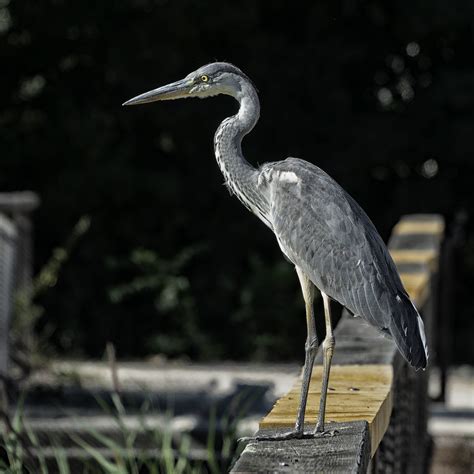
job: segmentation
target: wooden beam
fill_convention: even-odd
[[[11,221],[1,213],[0,216],[0,377],[0,410],[5,410],[7,406],[7,401],[4,377],[8,377],[9,361],[9,336],[10,322],[13,306],[14,272],[17,238],[17,230]]]
[[[421,308],[427,299],[429,295],[430,283],[430,273],[426,271],[427,272],[409,273],[400,273],[400,277],[406,290],[413,301],[417,307],[417,308]]]
[[[367,422],[362,421],[348,423],[328,424],[327,429],[337,429],[337,435],[295,440],[281,441],[268,441],[252,442],[247,445],[243,454],[236,462],[231,471],[232,474],[255,473],[327,473],[367,473],[370,456],[370,446]],[[281,433],[281,429],[261,429],[260,433],[264,435]]]
[[[421,403],[426,395],[426,372],[417,375],[416,383],[410,379],[416,376],[411,372],[392,341],[381,336],[379,332],[359,318],[354,318],[346,310],[335,331],[336,345],[330,377],[326,411],[326,419],[329,429],[346,430],[343,437],[338,433],[333,437],[318,437],[314,439],[268,442],[251,442],[245,449],[232,471],[237,472],[366,472],[369,459],[377,452],[372,462],[383,463],[383,453],[390,448],[390,434],[385,446],[378,448],[386,433],[397,428],[404,413],[417,417],[418,429],[419,454],[424,458],[425,448],[423,433],[426,428],[422,421],[426,415],[426,404]],[[394,229],[389,245],[390,252],[399,270],[403,284],[418,308],[423,310],[428,339],[433,317],[429,310],[433,276],[437,272],[441,241],[444,233],[444,221],[440,215],[411,215],[403,217]],[[290,391],[277,402],[269,414],[261,421],[259,433],[288,431],[294,426],[302,381],[298,380]],[[307,429],[312,429],[317,418],[322,378],[322,355],[320,350],[317,355],[312,375],[306,415]],[[411,394],[417,402],[408,409],[401,406],[400,397],[406,396],[402,390],[415,390],[417,394]],[[416,464],[411,454],[413,450],[408,449],[397,454],[407,457],[403,462]],[[345,462],[344,467],[334,465],[333,453]],[[354,437],[356,424],[359,428],[357,437],[349,439],[346,435],[350,432]],[[392,409],[395,402],[398,409],[392,417]],[[408,441],[410,447],[415,442],[412,436]],[[305,459],[305,464],[298,464],[301,456]],[[344,458],[344,453],[348,453],[349,458]]]
[[[393,232],[395,234],[432,234],[443,235],[445,227],[444,221],[436,220],[429,221],[420,221],[402,220],[394,227]]]
[[[417,250],[419,249],[401,249],[401,250],[390,248],[390,253],[395,262],[405,263],[408,262],[413,262],[430,264],[437,257],[437,253],[435,249]]]
[[[389,247],[391,255],[397,265],[409,263],[418,263],[425,264],[429,272],[436,272],[438,263],[440,244],[444,233],[445,225],[443,218],[438,215],[424,215],[413,215],[403,216],[393,230],[389,243]]]
[[[385,432],[389,422],[392,408],[392,401],[391,390],[393,375],[393,369],[391,365],[335,365],[331,367],[331,372],[326,411],[326,421],[331,422],[348,422],[366,420],[368,424],[371,443],[371,454],[374,454]],[[295,422],[301,387],[300,379],[287,394],[278,400],[270,413],[260,422],[260,428],[292,428]],[[316,366],[313,371],[308,399],[308,406],[306,418],[307,423],[315,425],[317,419],[322,379],[322,366]]]
[[[0,192],[0,211],[4,212],[8,214],[25,213],[31,212],[38,207],[40,203],[40,199],[38,195],[31,191],[23,191],[19,192]]]
[[[13,307],[13,290],[15,257],[17,232],[15,227],[11,221],[0,213],[0,375],[7,376],[8,372],[8,362],[9,334],[10,320]]]

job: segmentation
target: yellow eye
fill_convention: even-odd
[[[202,75],[200,78],[202,82],[208,82],[209,78],[207,75]]]

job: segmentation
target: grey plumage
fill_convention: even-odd
[[[243,106],[240,114],[224,120],[215,134],[215,154],[228,186],[244,204],[272,229],[283,252],[290,261],[304,270],[316,287],[343,305],[355,315],[363,318],[385,334],[392,337],[404,358],[417,369],[426,367],[427,362],[424,339],[420,331],[419,315],[410,300],[401,282],[393,261],[375,227],[366,214],[348,193],[334,180],[317,166],[296,158],[289,158],[283,161],[265,164],[256,170],[242,158],[238,160],[223,160],[223,157],[240,156],[240,143],[244,135],[250,132],[259,117],[258,97],[252,85],[247,83],[248,103]],[[221,66],[212,64],[213,72]]]
[[[297,158],[289,158],[284,161],[263,165],[261,173],[277,177],[283,173],[294,173],[298,181],[287,183],[281,179],[270,179],[265,185],[268,194],[272,196],[271,217],[274,232],[283,251],[290,260],[304,270],[318,288],[343,305],[353,314],[361,317],[387,335],[391,336],[405,359],[416,368],[425,368],[427,363],[424,339],[419,326],[419,317],[404,288],[392,259],[372,222],[358,204],[334,180],[318,167]]]
[[[329,176],[317,166],[296,158],[265,164],[256,169],[243,158],[241,147],[242,138],[251,131],[259,118],[260,106],[256,90],[249,78],[239,68],[227,63],[212,63],[198,69],[181,80],[140,95],[128,101],[123,105],[131,105],[155,101],[194,97],[205,98],[224,93],[233,97],[240,103],[238,113],[221,122],[214,137],[215,156],[229,190],[273,231],[285,257],[294,264],[300,281],[306,305],[306,317],[308,333],[305,349],[305,361],[300,403],[294,430],[278,438],[285,439],[303,436],[304,416],[311,373],[318,343],[314,321],[313,307],[314,287],[318,288],[323,296],[326,327],[326,336],[323,342],[324,362],[322,393],[316,433],[324,432],[324,416],[330,367],[335,341],[332,331],[329,297],[337,301],[394,340],[401,354],[416,369],[425,368],[427,363],[427,350],[422,321],[405,290],[389,253],[373,224],[357,203]]]

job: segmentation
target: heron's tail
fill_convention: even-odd
[[[394,341],[402,355],[407,361],[412,366],[417,370],[426,368],[428,360],[428,350],[423,321],[417,310],[407,295],[401,295],[400,299],[396,298],[398,303],[390,321],[389,329]]]

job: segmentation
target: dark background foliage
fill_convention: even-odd
[[[468,0],[450,2],[414,0],[376,1],[257,2],[250,0],[235,2],[125,0],[110,2],[47,0],[0,0],[1,107],[0,112],[1,190],[33,189],[42,196],[42,206],[36,214],[36,266],[42,267],[53,247],[64,241],[77,219],[86,213],[92,220],[91,228],[66,265],[57,284],[41,302],[47,310],[39,326],[53,326],[51,341],[61,353],[100,356],[107,340],[115,342],[120,356],[141,356],[158,351],[175,357],[184,354],[196,359],[239,358],[286,360],[301,357],[305,334],[304,311],[294,270],[284,261],[271,233],[230,196],[213,158],[212,136],[220,120],[237,110],[231,98],[175,102],[125,109],[119,104],[134,95],[179,78],[203,64],[217,59],[233,62],[250,75],[259,89],[262,105],[261,121],[243,145],[248,159],[255,164],[295,155],[318,164],[338,180],[364,207],[386,239],[401,213],[440,212],[451,222],[455,212],[472,210],[474,98],[474,4]],[[470,291],[474,273],[474,239],[469,224],[452,316],[456,329],[456,360],[461,361],[473,356],[468,337],[473,328]]]

